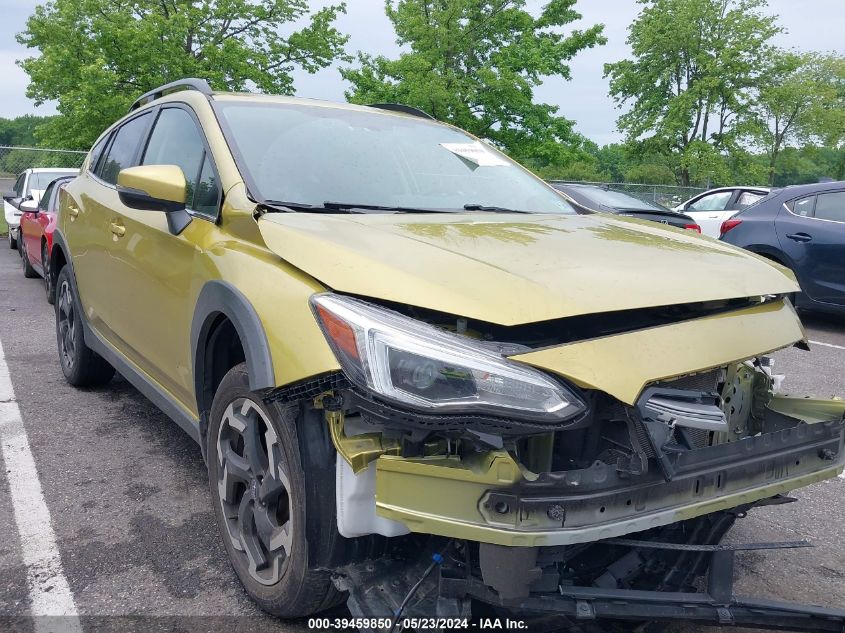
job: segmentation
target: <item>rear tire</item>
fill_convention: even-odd
[[[47,252],[47,245],[45,241],[42,245],[42,270],[44,275],[45,291],[48,304],[54,304],[55,300],[55,294],[52,282],[51,273],[49,266],[49,256]]]
[[[38,274],[37,273],[32,266],[29,259],[27,250],[25,246],[19,249],[23,271],[24,277],[27,278],[37,278]]]
[[[219,385],[212,404],[207,440],[210,489],[218,525],[230,563],[248,594],[266,612],[284,618],[305,617],[339,604],[345,597],[334,586],[325,565],[338,561],[346,540],[336,531],[333,446],[313,446],[299,404],[266,404],[250,388],[246,365],[242,363],[229,371]]]
[[[59,274],[56,286],[58,290],[55,306],[57,342],[61,367],[67,382],[76,387],[92,387],[104,385],[110,381],[115,372],[114,368],[104,359],[86,345],[84,337],[80,304],[74,292],[69,266],[64,266]]]

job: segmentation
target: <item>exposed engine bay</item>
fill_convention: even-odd
[[[809,630],[842,630],[825,626],[845,622],[845,616],[803,611],[797,621],[785,605],[746,607],[732,602],[732,549],[719,545],[727,530],[754,506],[791,502],[787,491],[833,476],[845,466],[845,401],[798,399],[776,394],[780,383],[768,358],[762,356],[648,383],[633,403],[569,381],[565,386],[571,414],[559,420],[505,418],[497,415],[422,411],[374,395],[340,372],[268,394],[268,400],[305,401],[315,419],[323,418],[338,453],[336,485],[338,531],[347,538],[386,538],[384,555],[335,570],[337,585],[349,592],[352,614],[379,617],[398,613],[461,618],[485,609],[510,610],[536,617],[536,630],[609,630],[570,627],[607,618],[630,620],[692,619],[703,622]],[[569,341],[574,331],[559,322],[542,336],[538,327],[512,329],[505,341],[500,330],[458,320],[435,322],[438,327],[475,339],[504,356],[525,354]],[[467,374],[451,365],[426,366],[427,358],[410,354],[391,360],[390,380],[413,394],[436,388],[464,398]],[[756,309],[758,303],[726,302],[675,309],[639,311],[631,330],[593,320],[594,331],[577,333],[597,340],[621,332],[683,323]],[[759,549],[807,546],[801,542],[748,545]],[[694,594],[709,571],[707,590]],[[696,609],[683,607],[695,596]]]

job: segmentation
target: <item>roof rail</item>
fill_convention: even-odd
[[[168,83],[145,93],[134,102],[130,108],[130,112],[146,104],[167,94],[181,90],[195,90],[206,96],[212,95],[212,89],[206,80],[195,78],[187,78]]]
[[[372,104],[368,104],[368,107],[391,111],[394,111],[403,113],[418,117],[432,120],[436,120],[433,116],[423,110],[402,104],[386,103],[374,103]]]

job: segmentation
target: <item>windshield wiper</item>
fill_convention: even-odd
[[[499,213],[519,213],[523,214],[527,213],[531,213],[530,211],[518,210],[508,208],[499,206],[487,206],[476,203],[470,203],[463,205],[464,210],[471,211],[479,211]]]
[[[278,209],[285,212],[302,211],[309,211],[315,209],[314,205],[308,204],[309,203],[286,201],[274,200],[262,200],[259,204],[272,210]]]
[[[272,210],[278,210],[286,212],[335,213],[353,213],[357,211],[370,211],[394,213],[458,213],[458,209],[411,207],[345,202],[325,201],[320,206],[302,202],[274,200],[263,200],[260,204]],[[508,213],[531,213],[527,211],[521,211],[495,206],[486,206],[478,204],[468,204],[463,206],[463,210]]]
[[[325,201],[322,206],[326,209],[351,212],[354,210],[375,211],[379,211],[401,213],[450,213],[455,211],[447,209],[428,208],[418,207],[408,207],[385,205],[380,205]]]

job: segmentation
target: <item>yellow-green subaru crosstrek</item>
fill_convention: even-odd
[[[263,609],[283,617],[313,615],[345,600],[360,629],[467,628],[479,613],[508,613],[587,630],[607,630],[603,617],[634,621],[687,618],[705,622],[841,631],[845,613],[828,609],[731,597],[732,548],[717,545],[736,519],[756,505],[788,502],[784,493],[842,472],[845,401],[778,396],[767,352],[807,344],[788,295],[800,290],[789,271],[737,248],[652,223],[577,211],[567,199],[486,143],[408,107],[386,104],[363,107],[281,97],[212,92],[202,80],[183,80],[148,93],[97,140],[77,178],[64,189],[49,270],[54,279],[58,348],[63,373],[73,386],[104,384],[116,369],[178,423],[202,448],[223,545],[242,584]],[[784,543],[733,546],[761,548],[801,545]]]

